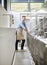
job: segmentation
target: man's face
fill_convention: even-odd
[[[22,19],[24,21],[26,21],[26,16],[23,16]]]

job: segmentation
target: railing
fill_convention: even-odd
[[[37,34],[38,34],[38,31],[39,32],[43,31],[43,32],[47,32],[47,16],[42,16],[44,15],[40,16],[36,16],[36,22],[35,20],[36,24],[35,25],[31,27],[31,23],[30,26],[30,31],[32,34],[33,29],[35,34]],[[34,15],[33,17],[35,17]],[[31,22],[32,22],[32,21],[31,20]],[[46,31],[45,30],[46,28]],[[37,32],[37,33],[36,33],[35,32]]]
[[[41,12],[28,12],[28,13],[26,12],[24,13],[23,12],[19,14],[21,15],[22,18],[22,15],[25,15],[27,17],[27,20],[28,22],[27,23],[28,24],[27,27],[32,35],[33,31],[34,31],[35,34],[39,34],[35,32],[38,32],[38,30],[43,30],[44,31],[45,27],[47,28],[44,24],[47,24],[46,19],[47,19],[47,12],[44,11],[41,11]],[[34,25],[32,25],[32,21],[34,21],[32,20],[33,16],[35,18],[35,22],[33,22]],[[43,12],[44,12],[44,13]],[[29,21],[28,20],[29,20]],[[28,23],[29,23],[29,24]]]

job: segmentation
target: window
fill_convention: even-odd
[[[44,2],[44,0],[30,0],[30,2],[40,3]]]
[[[32,10],[36,10],[35,11],[42,9],[42,7],[43,3],[30,3],[31,12]]]
[[[24,3],[29,1],[28,0],[11,0],[11,2],[15,2],[20,3],[22,2],[23,3],[24,1]]]
[[[40,2],[40,3],[45,1],[43,0],[11,0],[11,2],[21,2],[19,3],[23,2],[21,3],[25,2],[23,3],[28,2]]]
[[[27,11],[28,7],[28,3],[11,3],[11,10],[14,11],[19,12],[23,12]]]
[[[11,0],[11,9],[12,11],[21,12],[29,12],[33,10],[38,10],[42,8],[42,3],[43,5],[44,0]]]

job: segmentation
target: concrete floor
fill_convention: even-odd
[[[30,65],[35,65],[32,57],[31,56],[29,49],[27,47],[27,43],[26,45],[27,41],[25,44],[24,49],[22,52],[20,49],[20,45],[19,47],[19,51],[16,51],[15,53],[14,60],[13,64],[11,63],[12,61],[13,55],[15,48],[15,42],[16,40],[15,31],[16,33],[15,29],[10,29],[4,28],[0,28],[0,65]]]
[[[29,49],[26,47],[26,49],[25,47],[23,51],[20,50],[15,52],[15,55],[13,65],[35,65],[35,64],[32,57],[31,56]]]

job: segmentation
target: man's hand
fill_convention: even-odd
[[[25,30],[28,34],[28,30],[26,29]]]

